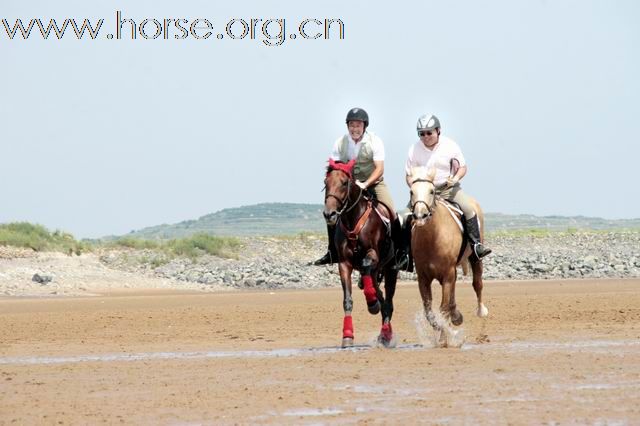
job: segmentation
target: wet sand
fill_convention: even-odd
[[[460,349],[433,348],[432,331],[424,326],[416,283],[402,283],[396,296],[393,325],[398,345],[393,350],[375,347],[380,317],[368,315],[362,293],[355,294],[354,320],[356,348],[340,350],[342,319],[341,289],[206,294],[163,291],[130,291],[83,298],[0,298],[0,424],[85,424],[104,423],[157,424],[308,424],[359,423],[520,424],[561,423],[640,424],[640,280],[611,280],[485,282],[484,300],[490,312],[486,320],[475,317],[475,295],[469,283],[458,283],[458,305],[465,318],[461,331],[467,340]],[[434,285],[434,296],[439,302],[440,290]]]

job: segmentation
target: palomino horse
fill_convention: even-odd
[[[335,226],[335,243],[339,258],[339,270],[343,292],[343,302],[344,314],[342,347],[353,347],[354,333],[352,317],[353,302],[352,297],[352,283],[351,276],[354,269],[360,272],[362,286],[369,312],[374,315],[381,311],[382,325],[378,341],[386,347],[390,346],[393,335],[390,321],[393,313],[393,298],[395,291],[398,272],[393,269],[393,252],[389,235],[389,226],[384,222],[393,220],[395,213],[382,204],[368,196],[366,192],[356,185],[352,171],[355,162],[343,163],[330,160],[325,180],[325,205],[323,214],[328,225]],[[384,276],[385,294],[380,290],[379,281]]]
[[[442,289],[442,297],[440,310],[446,320],[457,326],[463,322],[463,316],[456,307],[455,288],[457,275],[456,266],[467,260],[471,265],[473,276],[473,285],[477,298],[477,316],[482,317],[488,316],[488,310],[482,302],[482,293],[483,285],[482,276],[483,270],[482,261],[474,255],[452,212],[445,205],[433,183],[435,170],[428,171],[424,168],[413,168],[411,175],[411,208],[413,215],[413,223],[411,243],[420,290],[426,317],[428,321],[437,332],[443,328],[438,323],[432,309],[432,299],[431,284],[434,278],[440,282]],[[476,213],[479,219],[483,239],[483,213],[477,201],[472,199]]]

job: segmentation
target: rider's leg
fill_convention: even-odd
[[[409,260],[408,255],[408,248],[404,240],[403,235],[403,230],[398,216],[391,223],[392,238],[395,249],[395,262],[394,269],[401,270],[407,268]]]
[[[390,192],[384,181],[382,181],[377,184],[372,186],[371,189],[375,194],[377,199],[383,203],[391,210],[392,214],[395,214],[395,209],[394,204],[391,197]]]
[[[465,225],[466,232],[476,256],[480,259],[491,253],[492,250],[482,244],[478,218],[470,200],[457,184],[451,192],[452,196],[450,199],[458,204],[463,211],[466,220]]]
[[[402,226],[402,246],[406,253],[407,260],[406,271],[409,272],[414,272],[413,263],[413,259],[411,249],[412,223],[413,217],[410,213],[409,215],[404,216],[404,220]]]
[[[391,236],[393,241],[395,252],[395,262],[394,269],[402,269],[406,268],[408,261],[407,251],[403,243],[402,236],[402,227],[399,219],[395,211],[394,205],[389,191],[383,180],[372,188],[376,195],[376,198],[387,206],[395,217],[391,222]]]
[[[313,262],[313,265],[324,265],[333,263],[338,262],[338,255],[334,240],[335,232],[336,228],[333,226],[327,225],[328,243],[328,251],[324,256],[317,260]]]

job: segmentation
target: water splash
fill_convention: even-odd
[[[460,348],[465,342],[466,338],[464,333],[464,329],[455,327],[437,310],[431,312],[431,323],[427,318],[425,311],[423,309],[416,313],[414,321],[418,338],[422,345],[436,348],[445,347]]]

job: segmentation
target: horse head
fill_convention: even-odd
[[[350,199],[350,192],[355,188],[352,172],[356,160],[352,160],[347,163],[339,162],[329,158],[329,162],[325,179],[325,199],[323,215],[327,224],[332,226],[335,225],[339,216],[348,206]]]
[[[423,167],[416,167],[411,170],[410,180],[411,184],[410,192],[411,200],[411,208],[415,225],[424,225],[431,216],[435,207],[435,186],[433,182],[435,175],[435,169],[427,169]]]

